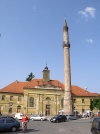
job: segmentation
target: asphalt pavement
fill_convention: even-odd
[[[77,119],[79,120],[74,120],[67,122],[56,123],[52,123],[49,121],[29,121],[28,125],[28,129],[26,133],[27,134],[91,134],[91,125],[90,121],[93,119]],[[20,130],[16,132],[2,132],[2,134],[23,134],[21,127]]]

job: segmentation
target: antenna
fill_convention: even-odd
[[[64,14],[64,20],[66,20],[66,14]]]
[[[85,87],[86,91],[88,88],[89,87]]]

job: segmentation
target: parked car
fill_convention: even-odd
[[[100,118],[94,118],[94,119],[91,126],[91,133],[94,134],[100,134]]]
[[[31,115],[30,118],[32,120],[41,120],[42,121],[47,120],[47,118],[43,116],[37,115]]]
[[[66,116],[64,115],[57,115],[50,119],[51,122],[58,122],[56,123],[61,122],[66,122],[67,120]]]
[[[100,117],[94,117],[92,121],[89,122],[92,123],[93,123],[94,120],[99,119],[100,119]]]
[[[20,122],[19,122],[15,119],[12,117],[0,117],[0,131],[8,131],[6,130],[14,132],[20,128]]]
[[[15,118],[20,120],[21,118],[22,120],[23,114],[21,113],[16,113],[15,116]]]
[[[76,115],[69,114],[71,115],[66,115],[66,117],[68,121],[71,120],[77,120],[79,117]]]

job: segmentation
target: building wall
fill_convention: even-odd
[[[17,107],[20,106],[21,106],[21,109],[23,109],[23,102],[24,104],[23,99],[23,94],[19,94],[7,93],[0,93],[0,110],[2,114],[8,114],[9,112],[9,110],[7,109],[12,108],[12,113],[16,113],[17,111]],[[2,95],[5,95],[5,99],[3,101],[2,99]],[[18,101],[18,96],[21,96],[21,101]],[[10,97],[11,96],[13,96],[13,100],[11,102]],[[23,111],[18,110],[21,112]]]
[[[23,94],[5,93],[0,93],[0,106],[0,110],[2,114],[7,114],[9,113],[8,108],[12,108],[12,114],[15,114],[16,112],[20,112],[28,114],[40,114],[44,115],[47,114],[54,115],[58,114],[59,110],[63,110],[63,108],[61,104],[61,101],[64,97],[64,91],[59,89],[49,89],[45,88],[45,89],[40,88],[34,89],[24,89],[24,96]],[[82,113],[82,109],[84,109],[84,111],[86,111],[90,110],[90,99],[92,99],[95,97],[88,97],[90,96],[85,97],[83,96],[81,97],[77,96],[73,96],[73,99],[77,100],[75,101],[77,102],[73,102],[73,106],[76,108],[74,109],[80,113]],[[34,99],[34,107],[30,107],[30,97],[33,97]],[[50,111],[49,112],[51,113],[48,113],[46,106],[49,106]],[[5,100],[1,100],[2,99],[2,95],[5,95]],[[10,96],[13,96],[13,100],[11,102],[10,100]],[[18,96],[21,96],[21,101],[18,101]],[[95,108],[94,113],[97,113],[98,110],[96,109]],[[8,104],[12,102],[14,103],[11,105]],[[84,103],[82,103],[82,99],[84,99]],[[48,99],[49,97],[50,99],[50,100]],[[20,106],[20,108],[17,107]]]
[[[59,109],[61,109],[61,99],[63,98],[63,94],[64,94],[62,90],[56,89],[57,90],[51,89],[43,89],[39,88],[41,89],[28,89],[24,90],[24,94],[25,94],[24,98],[24,102],[27,102],[25,103],[24,104],[24,109],[25,107],[24,113],[30,113],[28,114],[33,113],[39,114],[42,113],[40,114],[45,115],[46,113],[46,109],[47,111],[46,106],[49,105],[50,105],[50,115],[53,115],[58,114]],[[32,106],[31,108],[29,104],[30,102],[30,97],[34,97],[34,105],[33,109]],[[50,100],[49,100],[46,98],[50,98]],[[48,112],[47,114],[49,114]]]
[[[91,99],[92,101],[94,97],[89,96],[85,97],[86,96],[82,96],[78,97],[80,96],[76,96],[72,98],[77,100],[75,101],[77,102],[73,102],[74,104],[75,110],[82,114],[83,112],[84,110],[84,112],[89,111],[90,111],[90,107]],[[95,113],[99,110],[96,109],[92,111],[94,112]],[[82,104],[82,99],[84,99],[84,101]]]

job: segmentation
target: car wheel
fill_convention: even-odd
[[[67,122],[67,119],[65,119],[65,122]]]
[[[11,129],[12,132],[15,132],[17,130],[16,126],[13,126]]]
[[[32,118],[32,121],[34,121],[34,118]]]
[[[70,121],[70,118],[67,120]]]
[[[60,121],[56,120],[57,123]]]
[[[42,121],[43,121],[42,117],[41,120]]]

